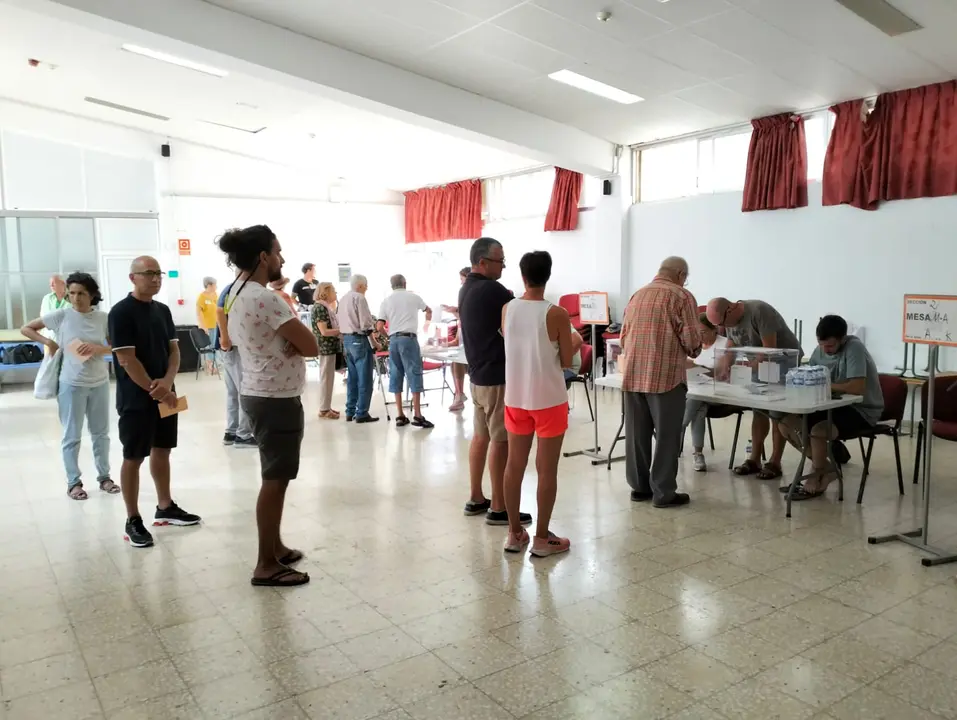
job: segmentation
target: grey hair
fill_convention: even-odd
[[[350,277],[350,281],[349,281],[351,290],[355,291],[359,286],[364,285],[368,286],[368,282],[366,276],[359,274],[355,274]]]
[[[209,276],[203,277],[203,285],[204,289],[217,284],[216,278]]]
[[[390,281],[391,287],[393,290],[406,288],[406,278],[401,274],[396,274],[390,277]]]
[[[490,237],[481,237],[472,244],[470,251],[470,262],[473,267],[478,266],[482,259],[487,258],[490,251],[495,247],[502,247],[498,241]]]

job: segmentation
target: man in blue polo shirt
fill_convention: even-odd
[[[215,347],[220,353],[225,371],[224,376],[226,391],[226,428],[222,444],[229,446],[254,448],[258,446],[252,434],[249,418],[241,406],[239,397],[242,383],[242,362],[238,351],[233,345],[228,331],[226,301],[234,283],[229,283],[220,294],[217,303],[217,329]]]

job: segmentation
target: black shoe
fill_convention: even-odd
[[[652,492],[648,492],[636,491],[632,490],[631,493],[631,502],[644,502],[650,500],[654,497]]]
[[[396,427],[403,427],[410,424],[409,418],[403,415],[396,418],[395,425],[396,423]]]
[[[189,526],[198,524],[201,520],[200,516],[188,513],[179,507],[175,502],[171,502],[169,506],[165,509],[161,509],[157,506],[154,518],[154,526],[163,526],[167,525],[184,526]]]
[[[152,547],[153,543],[153,538],[151,534],[145,527],[142,519],[139,515],[128,519],[125,525],[125,539],[130,542],[131,547],[140,548]]]
[[[464,515],[469,516],[474,516],[484,514],[489,510],[491,504],[489,499],[485,499],[479,502],[470,500],[465,504]]]
[[[378,422],[380,418],[367,415],[356,417],[354,421],[358,424]]]
[[[354,418],[354,416],[350,415],[347,414],[345,417],[346,422],[352,422]]]
[[[509,524],[507,511],[493,511],[489,509],[486,514],[486,524],[496,526],[505,526]],[[520,524],[526,526],[532,524],[532,516],[527,513],[520,513]]]
[[[686,493],[675,493],[671,500],[661,503],[653,503],[653,507],[658,508],[666,508],[682,506],[690,503],[690,496]]]
[[[222,441],[224,446],[229,446],[234,444],[236,440],[236,435],[229,433],[225,433]]]
[[[434,428],[434,424],[429,421],[423,417],[419,416],[420,417],[414,417],[412,421],[412,426],[421,428],[428,429]]]
[[[245,438],[239,438],[237,437],[233,444],[235,447],[244,448],[258,448],[258,445],[256,441],[253,437]]]

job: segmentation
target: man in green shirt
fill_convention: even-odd
[[[40,312],[40,317],[45,316],[55,311],[71,306],[67,291],[67,287],[62,277],[58,273],[51,276],[49,285],[51,292],[42,298]],[[48,329],[43,329],[40,334],[55,340],[55,334]]]

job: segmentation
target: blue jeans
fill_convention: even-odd
[[[63,434],[61,446],[64,466],[67,476],[68,488],[72,488],[81,482],[81,472],[78,461],[83,426],[85,418],[89,425],[98,482],[110,478],[109,451],[109,413],[110,395],[109,382],[95,387],[83,387],[61,384],[57,398],[60,422],[63,428]]]
[[[240,405],[240,395],[242,380],[242,364],[238,349],[234,348],[229,351],[219,351],[224,371],[223,375],[226,392],[226,434],[232,435],[243,440],[247,440],[253,437],[249,418]]]
[[[395,336],[390,337],[389,372],[389,393],[402,393],[404,379],[408,379],[409,390],[413,393],[422,393],[424,388],[422,376],[423,370],[421,352],[417,337]]]
[[[347,368],[347,396],[345,410],[347,417],[363,417],[368,415],[373,389],[373,369],[374,355],[368,337],[363,335],[345,335],[343,338],[344,352]]]

